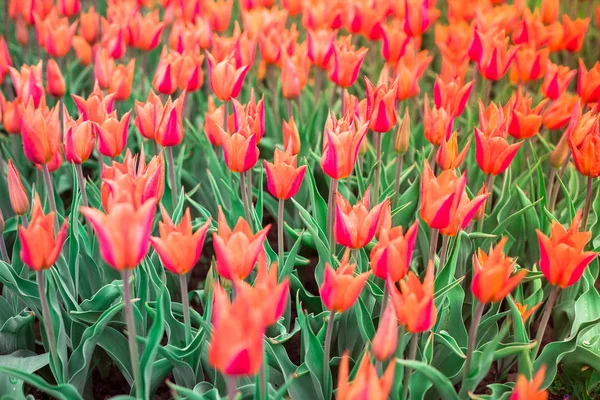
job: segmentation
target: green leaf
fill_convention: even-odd
[[[38,355],[28,350],[19,350],[10,354],[0,356],[0,367],[4,367],[14,369],[26,373],[32,373],[49,364],[49,353]],[[25,399],[25,396],[23,392],[23,380],[7,374],[0,374],[0,393],[7,395],[10,394],[11,397],[21,399]]]
[[[406,360],[396,358],[396,362],[402,366],[410,368],[423,375],[430,380],[437,393],[445,400],[461,400],[456,393],[452,384],[449,379],[438,370],[420,361]]]
[[[13,368],[0,366],[0,372],[21,380],[58,400],[78,400],[82,398],[74,387],[68,384],[52,385],[48,383],[39,376]]]

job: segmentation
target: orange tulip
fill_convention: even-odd
[[[450,222],[448,226],[440,229],[440,233],[446,236],[456,236],[460,230],[466,229],[469,224],[474,218],[475,216],[485,203],[487,198],[491,194],[487,192],[478,194],[470,201],[465,189],[462,194],[459,194],[458,201],[453,204],[450,216]]]
[[[214,2],[207,2],[207,7],[210,21],[212,29],[216,32],[223,32],[228,28],[230,21],[232,11],[233,1],[231,0],[214,0]]]
[[[319,30],[307,30],[307,55],[312,64],[323,70],[328,70],[331,64],[334,48],[334,44],[337,33],[338,32],[324,29]]]
[[[468,152],[471,142],[471,137],[463,149],[459,154],[458,143],[458,132],[453,132],[448,139],[443,135],[436,157],[436,161],[439,167],[443,170],[453,170],[459,167],[464,160]]]
[[[597,126],[598,118],[598,112],[594,109],[593,109],[583,114],[581,106],[578,102],[574,108],[567,128],[565,133],[568,137],[570,142],[573,146],[578,147],[582,145],[586,137],[597,135],[598,130]]]
[[[145,103],[137,100],[135,100],[134,107],[136,116],[134,122],[141,135],[147,139],[155,141],[164,116],[164,107],[159,97],[151,90]]]
[[[47,87],[48,91],[53,97],[58,98],[63,97],[66,91],[66,86],[65,81],[58,65],[54,59],[49,59],[47,65],[46,75]]]
[[[543,115],[543,124],[547,129],[552,130],[561,129],[568,124],[575,106],[579,103],[579,97],[576,95],[571,95],[565,92],[564,92],[545,109]]]
[[[450,64],[459,65],[463,63],[468,57],[468,51],[472,41],[473,41],[474,27],[463,21],[459,21],[444,25],[439,23],[435,25],[434,37],[436,45],[440,51],[443,59],[447,60]]]
[[[408,108],[405,108],[405,112],[401,122],[398,127],[394,144],[394,148],[396,152],[400,155],[405,154],[408,150],[410,142],[410,117],[408,113]]]
[[[29,197],[23,185],[18,171],[14,165],[12,159],[9,159],[7,164],[8,170],[7,177],[8,191],[11,207],[16,215],[23,215],[27,214],[30,208]]]
[[[600,101],[600,62],[596,62],[592,69],[587,70],[581,58],[579,60],[579,72],[577,86],[577,91],[583,102],[588,103],[596,103]]]
[[[220,286],[216,285],[214,289],[214,298],[212,322],[213,326],[208,349],[208,360],[210,365],[223,374],[230,376],[248,375],[252,376],[258,373],[263,362],[263,353],[265,325],[263,319],[263,314],[244,297],[238,295],[231,304],[228,296]]]
[[[115,22],[109,23],[106,19],[102,18],[101,23],[102,29],[101,48],[107,51],[109,56],[114,59],[119,59],[125,54],[126,50],[125,36],[124,31],[126,28]]]
[[[282,128],[284,147],[285,151],[291,154],[296,155],[300,153],[301,144],[298,129],[294,120],[293,115],[288,121],[282,120]]]
[[[11,102],[7,101],[4,96],[0,92],[0,100],[1,110],[2,124],[5,131],[10,134],[20,134],[21,130],[21,105],[18,98]]]
[[[155,208],[157,203],[156,199],[152,198],[144,202],[137,210],[130,202],[121,202],[113,205],[107,214],[95,209],[87,207],[82,207],[81,212],[94,229],[98,237],[101,256],[107,264],[118,271],[136,268],[148,251],[150,243],[150,236]],[[129,222],[125,225],[123,221]]]
[[[6,74],[10,73],[10,68],[13,64],[8,48],[6,41],[4,37],[0,35],[0,81],[2,80],[2,76]]]
[[[304,56],[300,64],[296,64],[292,58],[292,57],[286,55],[282,57],[281,80],[281,84],[283,97],[287,99],[294,99],[300,96],[301,91],[303,87],[301,81],[302,80],[301,75],[306,76],[308,73],[308,59]],[[305,78],[303,82],[307,82]]]
[[[582,19],[578,18],[572,21],[567,14],[563,14],[562,22],[563,30],[563,35],[562,39],[564,43],[564,48],[568,51],[574,53],[579,52],[583,45],[584,38],[590,22],[590,17]]]
[[[224,60],[217,63],[211,53],[207,52],[207,59],[208,63],[211,88],[216,97],[222,101],[227,101],[235,97],[240,93],[245,75],[249,68],[247,65],[236,69],[235,61],[232,55],[230,55]]]
[[[113,158],[121,154],[126,145],[128,133],[131,110],[122,116],[121,120],[118,119],[116,111],[111,112],[104,121],[96,125],[96,133],[98,137],[98,150],[102,155]]]
[[[51,110],[41,108],[39,109],[34,107],[33,101],[30,101],[23,111],[21,122],[21,134],[25,156],[33,163],[43,165],[50,162],[59,148],[61,140],[61,131],[59,119],[59,112],[58,105]]]
[[[78,21],[77,21],[70,25],[68,18],[59,18],[55,11],[53,11],[44,19],[36,17],[36,31],[40,46],[46,49],[49,55],[53,57],[64,57],[70,49],[73,37],[77,29]]]
[[[25,46],[29,43],[29,39],[28,28],[23,19],[22,18],[18,18],[16,22],[15,31],[15,36],[17,43],[24,47]]]
[[[264,100],[264,95],[257,103],[256,101],[253,88],[251,91],[249,102],[245,105],[243,105],[234,99],[232,100],[233,104],[234,128],[235,131],[239,130],[246,125],[250,128],[247,134],[245,134],[246,138],[250,134],[255,134],[258,142],[263,137],[265,129]]]
[[[130,96],[134,77],[135,59],[132,59],[127,65],[121,64],[117,65],[111,76],[108,92],[115,94],[115,99],[121,101],[127,100]]]
[[[394,308],[398,322],[405,327],[408,332],[415,333],[425,332],[433,328],[437,319],[437,309],[434,303],[434,267],[430,261],[423,283],[421,283],[418,277],[411,271],[409,271],[406,280],[399,281],[400,287],[399,291],[394,282],[388,279],[387,283],[390,294],[390,300]]]
[[[550,35],[550,40],[548,44],[548,48],[549,48],[551,52],[558,52],[564,50],[565,43],[563,42],[564,31],[563,27],[561,23],[557,21],[547,27],[547,29]]]
[[[452,222],[453,216],[456,212],[466,185],[466,174],[458,178],[453,170],[445,170],[437,178],[428,163],[424,163],[421,181],[421,202],[420,215],[430,228],[435,229],[444,229],[449,227]]]
[[[560,0],[542,0],[541,9],[542,21],[547,25],[554,23],[558,19],[560,11]]]
[[[12,67],[9,67],[12,81],[15,90],[16,96],[23,105],[27,105],[31,98],[34,107],[45,106],[45,94],[42,77],[42,61],[39,61],[37,65],[34,66],[22,65],[19,71]]]
[[[86,66],[92,64],[93,54],[92,48],[89,44],[83,37],[79,36],[74,36],[72,42],[73,49],[75,53],[76,57],[82,65]]]
[[[275,148],[274,159],[274,164],[264,160],[267,179],[267,187],[270,193],[277,199],[284,200],[291,198],[297,193],[301,185],[306,169],[306,165],[299,167],[296,166],[296,155],[292,155]]]
[[[74,94],[71,95],[74,102],[79,112],[82,116],[84,120],[89,120],[98,124],[102,124],[110,113],[111,113],[114,101],[114,94],[110,94],[105,96],[98,86],[96,85],[94,89],[87,99],[84,99]]]
[[[502,132],[506,131],[509,122],[510,110],[509,104],[502,108],[501,104],[496,104],[492,102],[485,108],[481,99],[478,99],[478,113],[480,129],[486,136],[490,136],[494,130],[498,130]]]
[[[294,16],[299,15],[302,11],[302,6],[303,2],[299,0],[282,0],[282,7],[287,10],[287,11],[290,16]]]
[[[195,49],[199,47],[202,49],[210,48],[213,42],[213,31],[207,18],[197,17],[194,24],[181,21],[177,21],[171,28],[168,40],[169,47],[180,53],[187,49]]]
[[[450,112],[443,108],[431,108],[429,104],[427,92],[424,97],[424,122],[423,120],[424,128],[424,136],[429,142],[435,146],[438,146],[441,142],[443,137],[449,138],[452,131],[454,119]]]
[[[506,132],[501,129],[495,128],[488,136],[476,127],[475,129],[476,157],[477,162],[480,168],[485,174],[496,175],[503,173],[509,166],[523,142],[508,144]]]
[[[452,115],[455,116],[462,114],[467,102],[473,85],[473,81],[463,85],[460,80],[454,79],[448,82],[444,82],[439,76],[436,79],[434,87],[434,101],[436,108],[443,108]]]
[[[130,20],[127,26],[128,40],[127,44],[143,51],[149,51],[157,47],[160,42],[160,39],[164,26],[163,22],[160,22],[158,10],[155,10],[143,16],[139,11]]]
[[[225,216],[219,207],[218,228],[218,233],[213,233],[213,244],[215,252],[217,273],[223,278],[231,280],[243,280],[248,276],[256,264],[259,255],[263,248],[263,244],[271,225],[268,225],[257,233],[253,235],[250,225],[244,219],[240,217],[232,232],[227,223]]]
[[[96,11],[92,5],[87,12],[83,12],[80,14],[79,35],[85,39],[89,44],[93,44],[97,41],[98,37],[100,18],[99,14]]]
[[[355,122],[352,116],[349,114],[338,120],[331,111],[326,123],[321,160],[321,167],[326,174],[334,179],[339,179],[347,177],[352,173],[358,153],[359,147],[367,132],[368,125],[365,124],[359,127],[355,127]]]
[[[59,256],[67,235],[68,222],[66,218],[58,233],[54,234],[55,213],[51,212],[45,215],[40,200],[39,196],[36,192],[34,199],[31,220],[27,228],[21,225],[18,227],[19,237],[21,244],[20,256],[23,263],[33,270],[38,271],[48,269],[55,263]]]
[[[545,96],[551,99],[557,99],[560,95],[566,91],[571,81],[576,74],[576,70],[571,70],[566,66],[562,66],[554,64],[550,61],[547,62],[546,73],[541,88],[541,93]]]
[[[523,375],[519,375],[514,389],[509,398],[509,400],[548,400],[548,394],[547,390],[541,389],[544,381],[546,366],[542,365],[531,382]]]
[[[411,54],[412,48],[407,48],[405,55],[401,57],[395,68],[395,75],[398,80],[398,92],[397,99],[401,101],[415,96],[420,93],[419,81],[427,69],[428,66],[433,59],[433,56],[428,55],[427,49],[416,54],[416,56]]]
[[[364,47],[357,50],[351,43],[351,36],[345,36],[339,38],[334,44],[333,59],[333,63],[330,68],[329,73],[330,79],[339,86],[343,88],[349,88],[356,80],[363,61],[368,50]]]
[[[435,2],[431,2],[431,7],[429,0],[405,0],[404,3],[405,7],[404,14],[404,30],[408,36],[421,36],[428,28],[438,18],[440,14],[439,10],[435,6]]]
[[[338,267],[334,270],[330,264],[326,262],[323,281],[319,290],[322,302],[328,310],[341,313],[352,307],[357,300],[371,273],[371,271],[355,275],[356,264],[350,263],[350,252],[347,248]]]
[[[51,160],[46,164],[45,165],[48,169],[50,173],[52,173],[58,170],[61,166],[63,162],[63,158],[61,149],[57,149],[57,150],[53,155]],[[43,169],[43,165],[36,165],[36,166],[41,172]]]
[[[376,368],[370,364],[368,355],[363,356],[354,380],[353,382],[349,383],[349,360],[348,351],[345,351],[341,360],[338,375],[338,379],[337,400],[358,400],[364,397],[368,393],[369,400],[383,400],[387,399],[394,380],[394,373],[395,363],[390,363],[381,378],[379,378]]]
[[[598,127],[598,117],[595,111],[590,111],[577,125],[570,133],[569,138],[569,142],[575,165],[582,176],[593,178],[600,176],[600,133]]]
[[[546,28],[538,11],[532,12],[526,8],[522,17],[515,27],[512,33],[512,41],[514,44],[527,46],[534,49],[538,49],[548,44],[550,40],[550,31]]]
[[[113,74],[116,67],[114,59],[110,56],[106,50],[101,48],[97,48],[94,55],[94,74],[95,80],[101,89],[108,89],[111,83]]]
[[[525,84],[541,78],[545,74],[550,50],[547,48],[543,48],[538,50],[528,47],[522,47],[517,51],[514,62],[510,71],[509,77],[512,82]]]
[[[72,17],[76,16],[79,12],[80,8],[80,0],[57,0],[57,8],[60,14],[68,17]]]
[[[204,79],[204,75],[202,70],[203,56],[186,50],[182,54],[175,51],[168,52],[164,46],[159,60],[153,81],[153,86],[161,93],[171,95],[178,89],[190,92],[198,90],[202,85]]]
[[[354,249],[359,249],[370,243],[374,236],[376,231],[382,209],[388,200],[378,204],[371,208],[370,203],[370,186],[365,192],[362,198],[353,206],[340,193],[336,193],[336,206],[334,232],[336,242],[340,245]]]
[[[64,105],[63,106],[63,117],[65,132],[64,144],[63,144],[65,155],[67,162],[74,164],[81,164],[89,158],[93,150],[95,142],[95,132],[94,123],[90,121],[84,121],[81,116],[76,122],[69,116]]]
[[[194,233],[192,230],[192,222],[189,208],[187,208],[179,224],[175,225],[162,205],[161,208],[161,213],[163,221],[159,222],[159,237],[151,237],[150,240],[161,260],[165,268],[172,273],[180,275],[186,274],[191,271],[198,261],[200,257],[205,237],[211,223],[210,218],[200,227]]]
[[[367,103],[366,106],[366,117],[369,121],[369,128],[373,131],[379,133],[384,133],[389,131],[397,123],[396,108],[397,87],[398,83],[397,78],[390,86],[386,83],[377,86],[373,85],[367,77],[365,77]]]
[[[382,22],[385,17],[385,10],[380,7],[374,7],[370,2],[360,1],[356,1],[350,2],[346,15],[345,28],[352,34],[361,34],[369,40],[375,41],[381,39],[383,33],[382,28]]]
[[[527,321],[536,310],[541,306],[543,302],[541,302],[530,308],[527,304],[523,304],[516,302],[515,301],[515,305],[519,312],[523,323],[526,323]]]
[[[401,23],[395,19],[393,23],[382,25],[382,42],[381,53],[383,58],[391,65],[396,65],[405,52],[406,46],[409,40],[407,36],[400,27]]]
[[[382,279],[397,282],[404,278],[409,269],[418,232],[418,223],[416,220],[404,234],[401,226],[390,228],[382,228],[378,237],[378,241],[372,249],[370,253],[370,266],[374,275]],[[381,213],[380,221],[385,214]]]
[[[185,88],[181,95],[174,101],[169,97],[164,105],[157,129],[155,133],[155,141],[163,147],[167,147],[179,145],[183,140],[184,135],[183,122],[183,110],[186,94]]]
[[[519,86],[516,96],[514,94],[509,103],[512,113],[508,127],[508,133],[516,139],[526,139],[535,136],[540,130],[542,123],[542,118],[541,114],[545,107],[549,99],[543,99],[536,107],[531,107],[533,100],[529,95],[523,93],[523,92]]]
[[[505,256],[503,249],[507,241],[507,237],[503,237],[495,247],[490,246],[490,250],[487,254],[480,249],[477,252],[473,257],[473,279],[471,287],[474,296],[482,303],[496,302],[500,301],[516,288],[522,280],[527,274],[527,270],[522,270],[513,275],[515,259]]]
[[[373,337],[371,350],[376,359],[383,362],[392,356],[396,350],[398,338],[398,322],[394,313],[393,305],[389,303],[384,312],[374,337]]]
[[[318,0],[308,0],[303,3],[302,18],[302,24],[308,29],[337,29],[341,27],[342,23],[342,15],[346,8],[347,3],[340,1],[333,1],[325,2]]]
[[[227,165],[232,172],[244,172],[252,168],[258,160],[259,152],[257,145],[259,139],[252,129],[248,122],[244,122],[237,130],[230,133],[225,131],[221,127],[221,141],[223,149],[224,158]]]
[[[223,121],[223,105],[216,107],[212,96],[209,96],[208,101],[208,109],[204,119],[204,131],[211,144],[214,146],[220,147],[222,143],[221,138],[221,132]],[[228,125],[226,131],[229,132],[234,132],[234,115],[228,115]]]
[[[502,33],[485,38],[483,44],[483,50],[478,60],[479,73],[486,79],[491,80],[499,80],[505,75],[516,55],[518,48],[517,46],[509,46],[509,38]],[[477,31],[476,35],[480,33]]]

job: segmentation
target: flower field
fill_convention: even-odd
[[[594,1],[520,0],[2,0],[0,42],[0,399],[88,399],[497,400],[600,399],[600,294],[598,290],[600,235],[600,106],[600,4]]]

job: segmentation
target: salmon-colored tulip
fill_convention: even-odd
[[[0,99],[2,123],[4,129],[7,133],[12,134],[20,134],[21,130],[21,102],[17,99],[11,102],[6,100],[4,96],[0,92]]]
[[[588,103],[596,103],[600,101],[600,62],[598,62],[588,71],[581,57],[579,60],[579,72],[577,84],[577,91],[583,102]]]
[[[517,46],[509,46],[509,38],[502,33],[489,37],[483,44],[483,51],[478,61],[479,72],[485,79],[492,80],[499,80],[505,75],[516,55],[518,48]]]
[[[284,147],[285,151],[291,154],[296,155],[300,152],[301,144],[299,133],[297,126],[292,115],[288,121],[282,120],[282,130]]]
[[[404,55],[406,47],[408,43],[408,37],[400,27],[401,23],[395,19],[391,24],[382,25],[382,42],[381,53],[383,58],[392,65],[396,65],[400,58]]]
[[[503,249],[507,241],[507,237],[503,237],[494,248],[490,244],[490,249],[487,254],[479,248],[477,252],[473,257],[473,279],[471,287],[474,296],[482,303],[496,302],[500,301],[516,288],[527,274],[527,270],[522,270],[513,275],[515,260],[505,255]]]
[[[203,56],[186,50],[182,54],[175,51],[168,52],[165,46],[162,51],[153,81],[153,85],[157,91],[163,94],[171,95],[178,89],[182,91],[185,90],[191,92],[198,90],[202,85],[204,79],[204,75],[202,70]]]
[[[302,15],[302,24],[308,29],[337,29],[341,27],[342,23],[342,15],[346,8],[347,3],[342,1],[333,1],[323,2],[319,0],[309,0],[304,1]]]
[[[466,229],[469,224],[474,218],[478,211],[482,209],[489,194],[487,192],[478,194],[470,201],[465,189],[462,194],[457,194],[458,201],[453,204],[450,216],[450,222],[448,226],[440,229],[440,233],[446,236],[456,236],[460,230]]]
[[[107,214],[95,209],[87,207],[82,207],[81,212],[94,229],[98,237],[101,256],[107,264],[118,271],[128,270],[136,268],[146,254],[149,248],[152,223],[157,200],[153,198],[148,200],[136,210],[132,204],[125,202],[115,204]],[[126,225],[122,221],[127,221]]]
[[[128,134],[131,110],[122,116],[121,120],[118,119],[116,111],[112,111],[104,121],[96,125],[96,133],[98,137],[98,150],[102,155],[113,158],[121,154],[126,145]]]
[[[509,103],[503,108],[501,104],[492,102],[486,107],[484,106],[482,101],[478,98],[478,106],[479,128],[486,136],[490,136],[495,129],[504,132],[508,129],[507,127],[509,122],[510,110]]]
[[[199,47],[202,49],[210,48],[213,42],[213,31],[207,18],[197,17],[196,21],[194,24],[177,21],[171,28],[168,40],[169,47],[181,53],[186,49],[195,49]]]
[[[186,95],[185,88],[183,92],[174,102],[169,97],[164,105],[162,114],[155,136],[155,141],[163,147],[167,147],[179,145],[183,140],[184,136],[183,121],[183,109]]]
[[[568,66],[563,66],[554,64],[550,61],[547,62],[546,73],[541,88],[541,93],[545,96],[551,99],[556,99],[566,91],[571,81],[577,72],[574,70],[570,70]]]
[[[395,75],[398,80],[398,94],[397,99],[401,101],[414,97],[420,93],[419,81],[427,69],[428,66],[433,59],[433,56],[429,55],[426,49],[416,54],[416,56],[410,52],[414,49],[408,45],[405,54],[398,62],[395,69]]]
[[[60,14],[68,17],[72,17],[76,16],[79,12],[80,8],[80,0],[57,0],[57,8]]]
[[[536,231],[540,248],[540,269],[550,284],[559,286],[563,289],[576,283],[581,277],[586,268],[598,254],[592,251],[584,251],[586,245],[590,240],[592,236],[592,232],[579,232],[579,226],[581,222],[581,211],[579,211],[567,231],[558,221],[552,221],[550,228],[550,236],[547,236],[538,229]]]
[[[549,99],[545,99],[532,108],[533,99],[519,88],[516,95],[513,95],[509,103],[512,113],[508,127],[508,133],[516,139],[526,139],[535,136],[539,131],[542,125],[542,118],[541,114],[545,107]]]
[[[328,70],[331,64],[334,48],[334,44],[337,33],[337,31],[322,29],[319,30],[307,30],[307,56],[313,65],[323,70]]]
[[[112,79],[116,66],[115,60],[109,56],[108,51],[102,48],[97,48],[94,55],[94,77],[96,82],[100,88],[105,90],[108,89],[112,82]]]
[[[405,0],[404,3],[405,7],[404,14],[404,30],[408,36],[421,36],[435,20],[439,17],[440,13],[435,6],[435,2],[431,2],[432,7],[430,7],[430,0]]]
[[[35,107],[39,107],[45,105],[45,91],[43,86],[42,73],[42,61],[40,61],[34,66],[22,65],[19,71],[12,67],[9,67],[12,80],[16,96],[23,105],[27,105],[31,99]]]
[[[383,362],[392,356],[396,350],[398,339],[398,322],[396,318],[392,304],[389,302],[383,313],[383,315],[374,337],[373,337],[371,350],[376,359]]]
[[[189,208],[187,208],[179,224],[175,225],[162,205],[161,208],[161,213],[163,221],[159,222],[159,237],[151,237],[150,241],[158,254],[165,268],[172,273],[181,275],[190,272],[200,258],[205,237],[211,223],[210,219],[208,220],[194,232],[192,230],[192,222]]]
[[[437,178],[428,163],[424,163],[421,181],[421,193],[420,197],[421,201],[420,215],[430,228],[435,229],[443,229],[449,227],[452,222],[453,214],[455,214],[466,185],[466,175],[457,177],[453,170],[449,170],[443,171]]]
[[[134,122],[140,134],[145,138],[154,141],[161,125],[164,115],[164,108],[161,100],[151,89],[147,99],[145,103],[135,99],[134,107],[136,116]]]
[[[87,11],[80,14],[79,35],[85,39],[89,44],[93,44],[97,41],[98,37],[100,21],[100,17],[92,5]]]
[[[94,89],[87,99],[83,99],[83,98],[74,94],[71,95],[74,102],[79,112],[82,116],[84,120],[89,120],[98,124],[102,124],[111,112],[113,107],[114,99],[114,94],[110,94],[105,96],[99,87],[95,85]]]
[[[591,111],[585,114],[569,132],[569,142],[575,165],[582,176],[593,178],[600,176],[600,132],[598,126],[598,116],[595,111]]]
[[[470,137],[463,149],[459,154],[458,141],[458,132],[453,132],[448,139],[445,135],[444,135],[438,149],[436,157],[436,161],[439,167],[443,170],[457,169],[464,160],[470,147],[471,141]]]
[[[224,60],[216,63],[216,61],[210,52],[206,52],[208,64],[211,88],[216,97],[222,101],[227,101],[232,98],[237,97],[240,92],[246,72],[249,70],[247,65],[236,69],[235,61],[232,54]]]
[[[77,29],[78,21],[74,22],[70,26],[68,18],[55,18],[49,17],[44,20],[36,23],[36,27],[42,36],[38,38],[41,46],[45,48],[50,56],[55,57],[63,57],[67,54],[71,47],[72,39],[75,34]]]
[[[264,333],[265,327],[262,313],[242,296],[236,296],[231,304],[228,296],[220,286],[216,285],[214,289],[214,300],[212,321],[213,327],[208,349],[208,360],[211,366],[223,374],[230,376],[251,375],[256,375],[259,371],[263,362]]]
[[[474,82],[472,81],[464,85],[457,79],[445,83],[439,76],[436,79],[434,87],[434,103],[437,109],[443,108],[449,112],[453,117],[462,114],[467,102]]]
[[[86,66],[91,64],[93,60],[93,50],[91,46],[83,37],[79,36],[74,36],[72,42],[72,46],[76,57],[79,61],[81,65]]]
[[[28,195],[22,183],[19,172],[14,165],[12,159],[8,159],[8,170],[7,177],[8,191],[11,207],[16,215],[24,215],[29,212],[30,204]]]
[[[579,97],[576,95],[572,95],[566,92],[564,92],[546,108],[543,113],[543,123],[546,128],[550,130],[562,129],[568,124],[575,106],[579,104]]]
[[[339,179],[347,177],[352,173],[358,153],[359,147],[367,132],[368,125],[365,124],[359,127],[355,127],[355,122],[350,114],[338,120],[331,112],[326,122],[321,161],[321,167],[326,174],[334,179]]]
[[[323,281],[319,290],[322,302],[329,311],[343,312],[352,307],[357,300],[371,272],[362,273],[355,276],[356,264],[350,263],[350,250],[346,249],[339,266],[334,270],[330,264],[326,262]]]
[[[114,59],[118,59],[124,56],[126,50],[125,33],[124,35],[125,27],[115,22],[110,23],[106,19],[102,18],[101,21],[102,30],[101,47],[106,50],[109,56]]]
[[[523,142],[509,144],[506,137],[506,133],[499,129],[495,129],[487,136],[480,130],[476,126],[475,130],[476,158],[478,164],[480,168],[485,174],[496,175],[503,173],[509,166]]]
[[[241,216],[233,230],[230,229],[223,213],[219,208],[218,227],[218,233],[213,233],[213,244],[215,252],[217,273],[222,277],[229,280],[243,280],[248,276],[256,264],[259,255],[263,250],[263,243],[270,228],[270,224],[255,234],[253,234],[250,225]]]
[[[0,75],[4,75],[10,73],[10,68],[13,64],[8,48],[6,41],[4,37],[0,35]]]
[[[379,133],[384,133],[389,131],[397,123],[396,108],[396,101],[398,80],[395,80],[391,85],[385,84],[374,86],[367,77],[365,77],[367,103],[366,106],[366,117],[369,121],[369,128],[373,131]]]
[[[59,110],[58,105],[51,110],[40,108],[35,108],[31,100],[24,109],[21,121],[21,134],[25,156],[33,163],[43,165],[50,162],[59,148],[61,141],[61,129],[59,119]]]
[[[211,144],[214,146],[220,147],[222,143],[221,138],[221,131],[223,123],[223,111],[224,107],[223,105],[216,107],[212,96],[209,96],[208,101],[208,108],[204,120],[204,131]],[[228,125],[226,131],[231,132],[235,131],[234,124],[234,115],[230,114],[228,117]]]
[[[400,124],[399,124],[395,139],[394,148],[397,153],[401,155],[405,154],[408,150],[410,142],[410,117],[408,113],[408,109],[406,106],[404,116]]]
[[[63,162],[63,159],[62,150],[59,148],[54,154],[49,162],[45,165],[48,169],[50,173],[52,173],[58,170],[61,166]],[[43,165],[36,165],[36,166],[40,171],[40,173],[43,169]]]
[[[66,86],[65,81],[58,65],[54,59],[49,59],[47,65],[46,75],[47,87],[48,91],[53,97],[58,98],[63,97],[66,91]]]
[[[508,400],[548,400],[548,391],[542,388],[542,386],[544,381],[546,366],[542,365],[535,375],[532,381],[530,381],[523,375],[519,375],[514,389]],[[558,6],[558,0],[557,3],[557,8]]]
[[[90,121],[84,121],[81,116],[76,122],[68,114],[65,107],[63,105],[63,119],[65,128],[64,151],[67,162],[74,164],[81,164],[89,158],[94,148],[95,140],[95,132],[94,123]]]
[[[216,32],[222,32],[226,30],[229,25],[232,11],[233,4],[233,0],[216,0],[208,2],[209,17],[212,29]]]
[[[19,226],[18,231],[21,244],[20,256],[23,263],[33,270],[38,271],[48,269],[55,263],[59,256],[67,235],[68,221],[65,219],[58,233],[54,234],[55,213],[51,212],[45,215],[44,214],[39,196],[36,192],[33,205],[31,220],[28,227]]]
[[[306,170],[306,166],[296,167],[296,155],[292,155],[275,148],[274,159],[274,164],[265,160],[265,167],[267,179],[267,187],[270,193],[277,199],[284,200],[291,198],[297,193],[301,185]]]
[[[377,242],[371,251],[370,256],[370,266],[374,275],[387,281],[397,282],[404,278],[409,269],[418,232],[418,223],[416,220],[404,234],[401,226],[390,228],[391,229],[382,228],[379,234]]]
[[[541,13],[542,19],[545,24],[549,25],[553,23],[558,19],[560,11],[560,0],[542,0],[541,7]]]
[[[369,357],[365,355],[362,359],[354,380],[349,384],[349,358],[348,351],[345,351],[341,360],[338,375],[338,379],[337,400],[358,400],[364,397],[368,393],[369,400],[383,400],[387,399],[393,384],[394,378],[395,363],[390,363],[381,378],[378,375],[376,368],[370,364]]]
[[[299,75],[303,73],[302,70],[303,68],[306,72],[308,68],[307,59],[305,58],[304,66],[297,66],[289,56],[285,55],[282,59],[281,77],[281,84],[283,97],[289,100],[297,98],[300,95],[302,88]]]
[[[251,128],[247,122],[237,130],[230,133],[225,131],[221,127],[221,141],[223,149],[224,158],[227,165],[232,172],[244,172],[252,168],[258,160],[259,150],[257,146],[259,138],[256,133],[253,133]]]
[[[368,50],[364,47],[357,50],[351,43],[351,36],[347,36],[341,37],[334,43],[333,59],[333,63],[330,68],[329,73],[329,77],[334,83],[343,88],[349,88],[356,80],[363,61]]]
[[[435,146],[438,146],[441,142],[443,137],[449,138],[452,131],[454,119],[451,113],[444,108],[430,107],[427,92],[424,97],[424,111],[423,122],[424,136],[429,142]]]
[[[517,51],[514,62],[510,71],[509,76],[511,82],[525,84],[539,79],[545,75],[550,50],[547,48],[543,48],[538,50],[528,47],[522,47]]]
[[[422,284],[416,275],[411,271],[409,271],[406,279],[399,282],[400,290],[398,290],[394,282],[390,280],[387,281],[388,288],[390,293],[390,299],[395,311],[398,322],[405,327],[408,332],[415,333],[425,332],[433,328],[437,319],[437,309],[434,303],[434,268],[432,263],[430,263]]]
[[[566,132],[562,136],[552,152],[549,158],[550,163],[554,168],[559,169],[563,164],[567,157],[570,157],[569,136]]]
[[[139,11],[130,19],[127,26],[128,38],[128,45],[135,47],[143,51],[149,51],[157,47],[160,42],[160,39],[164,26],[163,22],[160,22],[158,10],[155,10],[143,16]]]
[[[336,242],[340,245],[354,249],[358,249],[367,245],[374,238],[382,208],[388,200],[378,204],[371,208],[370,203],[370,186],[365,192],[362,198],[353,206],[339,193],[336,194],[336,202],[335,223],[334,230]]]
[[[562,19],[563,35],[562,39],[564,43],[564,48],[568,51],[574,53],[579,52],[583,45],[584,38],[590,22],[590,17],[582,19],[578,18],[573,20],[572,21],[565,12]]]
[[[242,127],[247,126],[249,127],[249,131],[242,130],[247,138],[249,134],[255,134],[258,142],[263,137],[265,130],[264,98],[264,94],[257,103],[254,93],[254,90],[251,90],[250,98],[247,104],[243,105],[235,99],[232,100],[233,105],[234,127],[234,131],[239,131]]]
[[[128,99],[130,96],[134,77],[135,59],[132,59],[127,65],[121,64],[117,65],[112,74],[107,92],[115,94],[115,100],[123,101]]]

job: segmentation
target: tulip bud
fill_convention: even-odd
[[[561,138],[552,152],[550,156],[550,164],[556,169],[560,168],[563,165],[566,158],[569,154],[569,150],[568,135],[564,133]]]
[[[396,350],[398,338],[398,322],[394,313],[393,304],[389,302],[383,314],[383,316],[379,323],[377,331],[372,341],[372,351],[375,358],[381,362],[383,362],[392,356]]]
[[[65,81],[58,65],[54,59],[49,59],[47,65],[47,87],[48,91],[53,97],[58,98],[62,98],[66,91],[66,86]]]
[[[8,178],[7,176],[9,197],[12,209],[16,215],[24,215],[29,212],[30,206],[29,199],[26,191],[23,185],[19,174],[11,159],[9,159],[8,164]]]
[[[282,122],[283,139],[284,145],[284,150],[290,154],[297,155],[300,151],[301,144],[298,129],[294,120],[293,116],[289,118],[289,122],[284,120]]]
[[[92,48],[89,44],[83,37],[79,36],[73,36],[72,46],[74,51],[77,59],[78,59],[81,65],[86,66],[92,63],[93,56],[93,52]]]
[[[2,234],[4,232],[5,228],[5,222],[3,214],[1,210],[0,211],[0,234]],[[0,246],[4,245],[4,243],[0,243]],[[0,238],[0,241],[3,241],[3,238]]]

